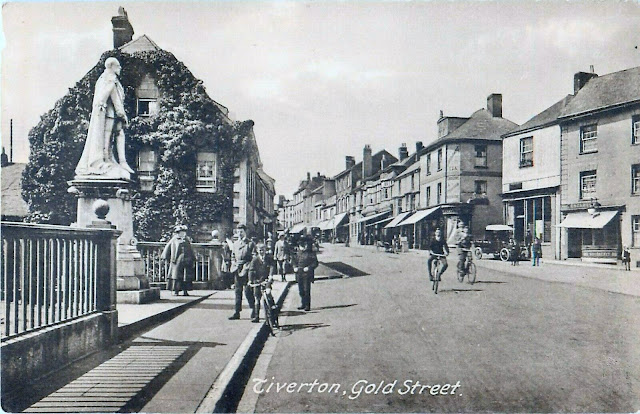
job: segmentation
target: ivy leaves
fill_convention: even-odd
[[[130,55],[113,49],[103,54],[98,64],[69,90],[29,133],[31,155],[23,176],[23,195],[30,208],[29,221],[62,224],[69,224],[75,220],[77,199],[66,191],[84,146],[88,129],[95,82],[103,71],[105,59],[112,56],[118,59],[122,67],[120,80],[125,90],[125,110],[131,121],[125,129],[127,162],[137,166],[136,157],[141,148],[152,148],[158,157],[153,192],[141,191],[140,182],[134,181],[132,188],[135,233],[139,239],[155,241],[168,238],[175,223],[184,223],[195,229],[205,222],[232,222],[233,173],[239,162],[249,151],[248,144],[253,125],[253,121],[231,122],[206,92],[204,86],[173,54],[162,50],[139,52]],[[195,191],[197,151],[209,151],[218,153],[218,191],[214,193],[200,193]],[[136,89],[147,75],[151,76],[159,90],[158,113],[151,117],[137,117]]]

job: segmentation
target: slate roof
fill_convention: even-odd
[[[2,168],[0,173],[1,177],[1,214],[3,217],[8,216],[15,218],[24,217],[28,214],[28,208],[27,204],[23,199],[21,195],[21,185],[22,173],[26,167],[26,164],[20,163],[11,164]]]
[[[560,116],[562,118],[575,116],[624,104],[634,102],[640,102],[640,67],[636,67],[608,74],[590,79],[583,88],[579,90],[574,99],[565,107]]]
[[[468,121],[467,121],[450,133],[433,143],[443,140],[460,139],[473,139],[496,140],[500,140],[502,135],[509,132],[519,125],[502,117],[493,117],[487,109],[480,109],[472,114]]]
[[[512,136],[525,131],[534,130],[552,124],[558,123],[558,118],[564,109],[571,101],[575,96],[570,94],[565,97],[529,120],[519,127],[503,136]]]

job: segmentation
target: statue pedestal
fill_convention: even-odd
[[[76,227],[87,227],[94,219],[93,204],[98,200],[105,200],[110,207],[106,219],[116,226],[122,232],[117,242],[117,302],[140,304],[160,300],[160,288],[151,288],[148,279],[145,274],[144,263],[140,254],[136,247],[136,241],[133,235],[132,206],[129,191],[129,182],[125,180],[113,179],[85,179],[77,178],[69,182],[69,192],[75,194],[78,198],[77,218]]]

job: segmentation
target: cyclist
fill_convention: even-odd
[[[442,236],[441,228],[436,228],[434,233],[434,237],[431,242],[430,247],[430,256],[428,260],[428,269],[430,282],[434,280],[434,276],[432,273],[432,262],[436,259],[436,255],[441,255],[439,259],[441,263],[441,267],[440,271],[438,275],[436,275],[439,279],[446,269],[447,269],[448,265],[445,255],[446,257],[449,253],[449,249],[447,245]]]
[[[464,273],[466,271],[465,266],[466,259],[468,254],[471,254],[472,242],[471,236],[469,233],[469,227],[465,225],[461,228],[457,243],[458,249],[459,258],[458,265],[458,270]]]

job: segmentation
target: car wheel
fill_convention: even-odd
[[[478,247],[477,246],[474,250],[474,257],[479,260],[481,260],[483,255],[482,248]]]
[[[505,248],[502,248],[500,252],[500,259],[505,262],[509,260],[510,256],[510,254],[509,249]]]

